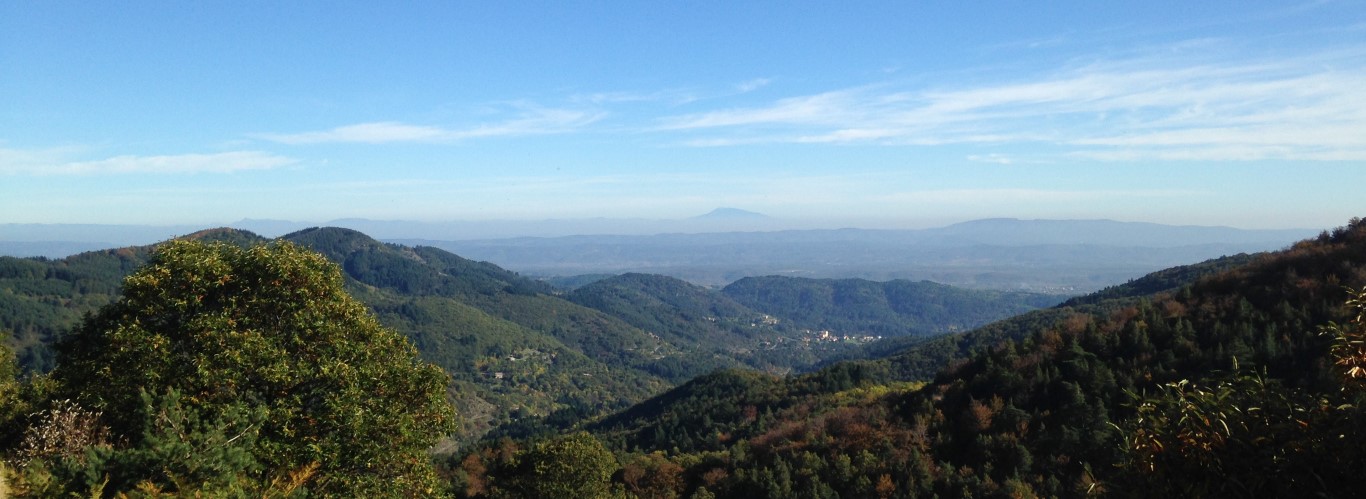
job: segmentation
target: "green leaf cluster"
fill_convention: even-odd
[[[454,430],[455,417],[445,397],[448,378],[439,368],[417,360],[415,348],[401,335],[380,326],[365,306],[345,293],[340,269],[322,256],[286,242],[244,248],[223,243],[172,241],[158,248],[150,263],[125,279],[122,297],[87,320],[58,346],[61,362],[52,375],[81,404],[103,412],[112,432],[127,439],[127,447],[152,453],[114,452],[109,459],[147,463],[134,469],[156,470],[150,463],[172,461],[177,454],[166,449],[166,420],[183,420],[191,427],[217,428],[239,445],[256,464],[238,467],[264,481],[271,476],[317,467],[312,489],[325,494],[421,494],[436,487],[425,452],[441,437]],[[203,443],[206,437],[184,437],[183,441]],[[166,400],[147,400],[148,392]],[[118,485],[138,482],[132,477]]]

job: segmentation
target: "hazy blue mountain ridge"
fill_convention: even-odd
[[[1168,267],[1230,255],[1280,249],[1316,233],[1310,230],[1247,230],[1224,227],[1176,226],[1096,220],[1033,220],[991,219],[920,230],[876,230],[854,229],[636,235],[589,235],[476,240],[400,240],[396,242],[434,246],[531,275],[546,276],[635,272],[667,275],[707,286],[723,286],[744,277],[771,275],[823,278],[862,278],[879,281],[898,279],[926,280],[967,287],[1075,293],[1091,291]]]

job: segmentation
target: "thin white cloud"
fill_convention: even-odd
[[[570,102],[579,103],[587,103],[596,105],[609,104],[655,102],[663,102],[674,105],[692,102],[699,98],[691,91],[677,89],[648,92],[603,92],[575,95],[570,97]]]
[[[9,175],[91,175],[231,173],[240,171],[273,169],[297,163],[295,159],[258,151],[242,151],[202,154],[159,155],[148,156],[126,155],[94,160],[72,160],[66,152],[59,150],[30,150],[0,149],[0,174]]]
[[[1058,46],[1067,43],[1070,39],[1069,35],[1058,34],[1045,37],[1036,37],[985,45],[981,49],[994,51],[1044,48]]]
[[[780,99],[765,105],[707,111],[661,118],[655,130],[685,135],[679,142],[694,146],[722,146],[759,143],[952,144],[981,143],[1051,145],[1063,153],[1120,161],[1142,159],[1193,159],[1226,160],[1360,158],[1366,148],[1366,55],[1359,49],[1302,55],[1294,60],[1211,63],[1149,57],[1093,64],[1032,79],[966,88],[914,88],[892,83],[856,87]]]
[[[585,102],[596,104],[628,102],[646,102],[658,100],[662,97],[658,94],[635,93],[629,92],[598,92],[598,93],[575,95],[570,99],[574,101]]]
[[[746,93],[754,91],[764,87],[770,84],[772,80],[768,78],[755,78],[736,85],[736,90],[742,93]]]
[[[327,130],[285,134],[252,134],[257,138],[285,144],[296,145],[328,143],[359,143],[376,144],[406,142],[446,143],[479,138],[506,137],[563,133],[578,129],[598,121],[604,116],[604,112],[563,109],[552,109],[523,106],[522,112],[515,118],[500,122],[464,128],[444,128],[435,126],[417,125],[390,121],[366,123],[341,126]]]
[[[438,140],[452,132],[435,127],[410,125],[394,122],[376,122],[342,126],[324,131],[306,132],[294,134],[261,134],[261,138],[288,144],[306,144],[336,142],[382,143],[391,142],[431,141]]]
[[[969,155],[967,158],[969,161],[987,163],[1006,165],[1014,164],[1018,161],[1009,156],[995,153],[979,155]]]
[[[767,107],[723,110],[665,118],[660,129],[665,130],[679,130],[756,125],[833,125],[846,122],[857,116],[877,114],[877,110],[867,109],[871,100],[862,89],[851,89],[798,97],[782,99]]]

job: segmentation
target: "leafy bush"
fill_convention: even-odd
[[[174,490],[186,484],[223,484],[244,475],[259,484],[314,468],[309,488],[327,495],[426,494],[435,489],[435,478],[425,452],[442,436],[453,430],[455,416],[445,398],[448,378],[440,369],[417,360],[414,348],[403,336],[381,327],[364,306],[344,292],[340,270],[321,256],[288,243],[243,248],[226,244],[173,241],[159,248],[150,263],[125,279],[122,297],[92,316],[58,346],[59,364],[53,375],[80,405],[103,412],[102,419],[121,440],[111,449],[93,451],[87,473],[120,491],[146,481],[159,490]]]

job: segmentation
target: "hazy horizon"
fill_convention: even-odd
[[[0,8],[0,223],[210,225],[252,219],[322,222],[340,219],[466,221],[688,218],[724,205],[825,226],[922,228],[984,218],[1101,219],[1256,229],[1336,227],[1364,211],[1359,189],[1366,181],[1366,6],[1361,1],[1156,3],[1120,4],[1076,1],[1057,4],[784,3],[772,4],[421,3],[417,4],[236,2],[227,4],[93,4],[77,2],[0,3]]]
[[[859,220],[782,218],[738,208],[720,207],[715,210],[739,210],[753,216],[712,216],[712,212],[676,218],[618,217],[457,219],[388,219],[352,217],[317,220],[296,220],[265,218],[242,218],[235,220],[218,220],[202,223],[101,223],[79,222],[10,222],[0,220],[0,226],[65,227],[85,226],[100,227],[199,228],[203,230],[219,228],[233,228],[253,231],[272,237],[290,231],[314,227],[344,227],[359,224],[393,225],[410,227],[483,226],[499,232],[528,232],[525,237],[558,237],[536,234],[550,232],[562,235],[607,235],[622,234],[643,235],[676,232],[754,232],[862,229],[871,230],[912,231],[943,228],[991,220],[1010,220],[1030,222],[1114,222],[1122,224],[1145,224],[1181,227],[1228,228],[1246,231],[1329,230],[1346,224],[1349,219],[1328,226],[1275,226],[1267,227],[1188,223],[1167,223],[1158,221],[1105,218],[1038,218],[1003,216],[971,218],[915,219],[863,219]],[[255,230],[251,227],[281,227],[277,229]],[[503,231],[496,230],[500,226],[509,227]],[[524,237],[513,235],[496,237]]]
[[[1199,244],[1228,243],[1225,237],[1243,238],[1249,236],[1279,243],[1249,248],[1266,251],[1332,228],[1293,227],[1273,229],[1249,229],[1226,226],[1174,225],[1102,219],[1025,219],[1007,218],[975,219],[921,227],[885,226],[831,226],[771,217],[759,213],[721,207],[709,214],[679,219],[561,219],[506,221],[452,221],[436,222],[347,219],[313,222],[252,219],[200,225],[52,224],[0,223],[0,255],[59,258],[86,251],[151,244],[209,229],[224,228],[241,229],[272,239],[313,227],[339,227],[355,230],[375,239],[406,244],[432,244],[489,241],[583,239],[579,242],[627,241],[631,238],[652,238],[679,235],[716,236],[734,244],[733,235],[763,236],[769,239],[798,234],[829,238],[860,231],[864,234],[878,233],[888,235],[944,232],[957,229],[979,233],[1004,229],[1013,233],[1029,233],[1042,244],[1062,243],[1061,239],[1075,239],[1079,230],[1094,244],[1135,245],[1134,234],[1145,234],[1152,230],[1165,230],[1169,233],[1201,234]],[[1153,241],[1159,246],[1172,243]],[[562,247],[558,252],[573,251]]]
[[[1312,229],[1246,230],[1227,227],[1179,226],[1100,220],[1047,220],[983,219],[924,229],[893,230],[843,229],[807,230],[782,228],[782,221],[751,212],[724,210],[701,217],[673,220],[592,220],[513,223],[429,223],[344,220],[320,224],[249,220],[227,225],[267,237],[310,237],[309,226],[331,226],[357,230],[355,237],[411,246],[428,246],[534,277],[638,273],[666,275],[704,286],[722,286],[746,276],[777,275],[834,278],[929,280],[957,286],[1070,293],[1098,289],[1171,266],[1191,264],[1223,256],[1279,250],[1320,232]],[[78,253],[124,246],[141,246],[202,231],[196,226],[66,225],[0,224],[0,255],[60,258]]]

